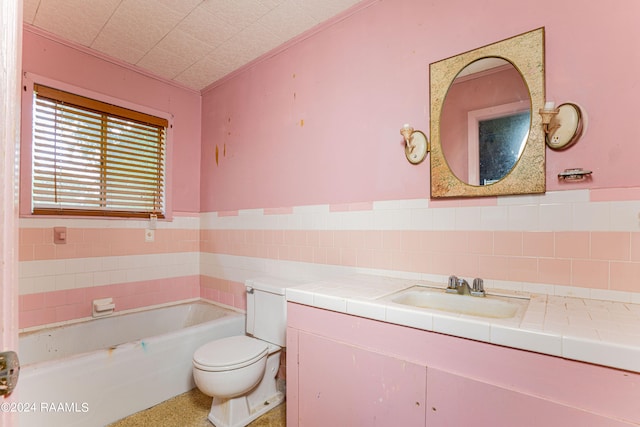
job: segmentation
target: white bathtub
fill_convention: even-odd
[[[101,427],[196,387],[192,378],[192,355],[197,348],[210,340],[245,333],[245,315],[204,302],[194,302],[129,314],[112,316],[71,325],[21,334],[19,351],[22,367],[16,389],[20,427],[92,427]]]

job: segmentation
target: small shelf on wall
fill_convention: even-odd
[[[586,179],[591,177],[592,171],[579,168],[573,168],[571,169],[566,169],[558,174],[558,179],[563,181],[570,182],[583,181]]]

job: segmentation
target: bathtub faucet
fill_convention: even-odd
[[[483,297],[486,295],[484,289],[483,283],[483,279],[479,278],[474,279],[471,288],[467,281],[454,275],[450,275],[448,279],[448,284],[446,290],[447,293],[456,293],[462,295],[469,295],[479,297]]]

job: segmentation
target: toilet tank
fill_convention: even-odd
[[[296,286],[298,283],[270,277],[246,280],[245,284],[247,295],[247,307],[246,332],[254,337],[277,345],[284,348],[286,344],[286,298],[285,294],[288,287]]]

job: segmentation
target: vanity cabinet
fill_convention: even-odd
[[[412,426],[423,425],[425,418],[426,384],[426,372],[425,367],[401,359],[300,331],[298,338],[298,426]]]
[[[343,426],[424,426],[435,427],[475,425],[488,426],[560,427],[578,425],[582,427],[616,427],[640,425],[640,374],[464,339],[339,313],[289,302],[287,336],[287,427]]]
[[[587,427],[627,427],[637,425],[610,418],[552,401],[547,397],[539,397],[443,371],[428,368],[426,426],[433,427],[458,426],[482,426],[559,427],[574,426]],[[581,393],[580,389],[575,393]]]

